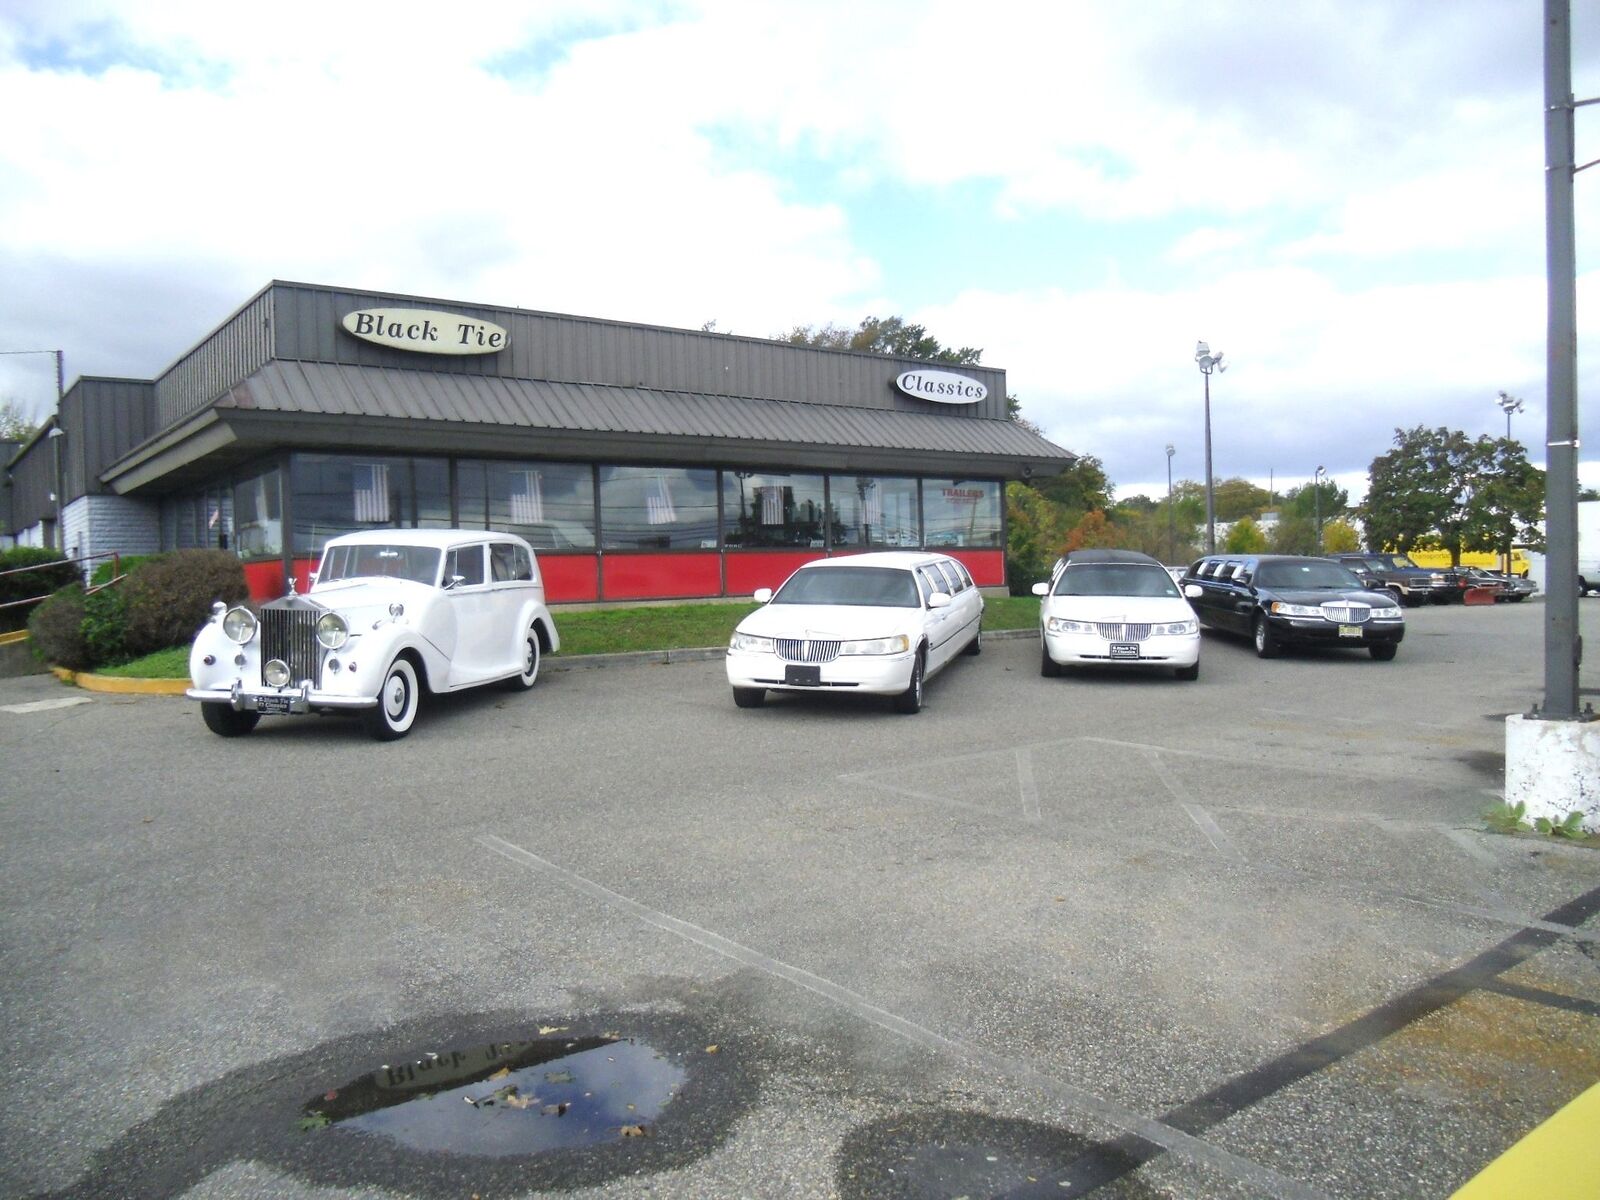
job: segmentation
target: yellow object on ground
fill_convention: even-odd
[[[87,690],[105,693],[155,695],[182,695],[191,685],[189,680],[114,677],[74,671],[59,667],[52,667],[51,671],[61,680]]]
[[[1593,1200],[1600,1195],[1600,1084],[1596,1084],[1575,1098],[1499,1156],[1452,1196],[1450,1200]]]

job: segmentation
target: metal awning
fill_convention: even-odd
[[[120,493],[170,489],[276,448],[468,454],[922,474],[1008,478],[1057,473],[1074,463],[1076,455],[1007,420],[575,383],[279,360],[267,364],[206,408],[113,464],[102,477]]]

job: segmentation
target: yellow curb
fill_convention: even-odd
[[[104,693],[158,695],[182,695],[191,686],[189,680],[118,677],[99,675],[53,666],[49,670],[62,682],[75,685],[84,689]]]
[[[1590,1200],[1595,1194],[1596,1179],[1600,1179],[1600,1083],[1585,1091],[1506,1151],[1452,1196],[1452,1200]]]
[[[26,641],[30,635],[26,629],[0,634],[0,646],[4,646]]]

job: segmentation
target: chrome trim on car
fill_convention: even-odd
[[[782,660],[800,663],[825,663],[834,661],[839,655],[841,642],[836,640],[778,638],[774,640],[777,653]]]
[[[1151,623],[1095,623],[1098,635],[1109,641],[1124,642],[1141,642],[1151,637]]]

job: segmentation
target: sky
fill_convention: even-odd
[[[1175,479],[1204,478],[1204,398],[1195,342],[1222,352],[1228,370],[1210,378],[1214,472],[1286,488],[1306,484],[1320,465],[1358,498],[1370,461],[1413,425],[1504,436],[1501,391],[1525,402],[1511,429],[1542,465],[1546,406],[1542,0],[1187,0],[944,3],[939,0],[636,0],[348,4],[4,0],[0,27],[0,351],[63,351],[67,375],[155,377],[273,278],[763,337],[898,314],[1003,369],[1025,415],[1062,447],[1099,457],[1120,494],[1165,492],[1168,443]],[[1576,177],[1581,481],[1600,487],[1600,167]],[[42,418],[56,401],[53,353],[0,354],[0,395]],[[1600,96],[1600,4],[1573,3],[1573,93]],[[1600,158],[1600,105],[1577,110],[1577,162]]]

